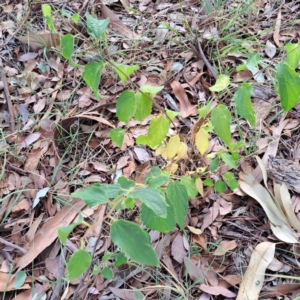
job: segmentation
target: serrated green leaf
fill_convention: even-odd
[[[116,262],[115,260],[114,265],[117,269],[118,268],[122,265],[127,263],[127,259],[123,252],[119,252],[117,255]]]
[[[90,265],[91,261],[91,255],[86,251],[84,249],[80,249],[72,254],[72,255],[67,263],[68,279],[69,280],[71,280],[80,277],[87,269]]]
[[[278,88],[280,99],[283,109],[287,112],[292,108],[299,102],[300,98],[300,77],[298,73],[291,67],[287,63],[283,62],[276,65],[276,77],[278,84]]]
[[[287,56],[285,60],[288,65],[293,68],[296,69],[298,65],[300,58],[300,42],[299,42],[295,44],[291,43],[286,44],[284,47],[285,48],[287,52]]]
[[[84,71],[82,75],[82,77],[85,81],[87,85],[91,88],[96,97],[100,99],[101,95],[98,90],[100,82],[102,67],[103,69],[103,64],[100,62],[91,62],[84,67]]]
[[[223,178],[226,183],[230,188],[232,190],[233,190],[238,187],[238,182],[235,178],[233,173],[231,172],[226,172],[223,174]]]
[[[217,135],[222,139],[224,143],[228,146],[230,145],[231,135],[230,127],[231,121],[231,115],[228,109],[225,105],[221,104],[212,110],[211,119],[212,124]]]
[[[86,16],[86,20],[87,30],[90,36],[94,37],[94,38],[98,39],[102,38],[104,33],[105,33],[106,28],[109,23],[109,18],[101,20],[94,18],[89,14],[87,12]]]
[[[138,199],[142,202],[149,208],[157,215],[163,218],[167,218],[167,207],[165,201],[166,201],[162,194],[160,194],[157,190],[150,188],[140,188],[135,191],[129,194],[128,196],[133,198]]]
[[[117,73],[121,80],[123,84],[124,85],[125,85],[127,77],[129,77],[134,71],[138,70],[139,66],[137,65],[125,65],[114,62],[114,69],[116,73]]]
[[[211,162],[209,168],[211,172],[214,172],[219,166],[219,158],[216,156]]]
[[[12,287],[12,288],[17,289],[21,287],[25,282],[27,276],[25,271],[18,271],[17,273],[16,271],[15,277],[15,281]]]
[[[104,204],[108,202],[108,198],[106,193],[102,189],[100,184],[96,183],[96,184],[91,185],[88,187],[77,191],[71,194],[72,197],[81,199],[90,207],[96,206],[96,205],[100,204]]]
[[[133,116],[134,116],[136,107],[135,100],[135,93],[132,91],[127,90],[123,92],[122,92],[117,100],[116,107],[117,110],[116,113],[119,120],[125,123],[128,123]]]
[[[248,58],[245,64],[246,64],[247,68],[258,66],[258,64],[262,62],[262,60],[259,54],[257,53],[251,53],[248,57]]]
[[[192,178],[185,176],[184,175],[181,179],[181,183],[186,187],[187,192],[190,199],[195,199],[198,194],[198,191],[195,184],[195,180]]]
[[[124,190],[128,190],[128,191],[136,186],[136,182],[132,180],[130,180],[123,176],[122,176],[118,178],[118,183],[121,187]]]
[[[65,244],[67,239],[70,234],[78,224],[76,223],[72,224],[71,224],[67,226],[62,227],[58,227],[58,236],[60,240],[63,244]]]
[[[229,86],[230,82],[230,78],[226,75],[219,75],[219,76],[215,84],[209,88],[211,90],[209,91],[219,92],[225,89]]]
[[[182,113],[174,111],[166,109],[165,108],[167,116],[171,119],[169,120],[172,120],[176,117]]]
[[[115,128],[110,131],[109,136],[115,144],[116,143],[119,147],[120,148],[122,148],[122,145],[123,143],[126,130],[119,128]]]
[[[222,193],[224,193],[226,189],[226,185],[225,182],[224,182],[220,180],[219,180],[214,184],[214,188],[215,188],[217,192]]]
[[[124,199],[124,206],[125,204],[126,208],[131,209],[133,209],[135,205],[135,202],[133,198],[127,197]]]
[[[111,225],[110,232],[111,237],[114,244],[121,248],[121,250],[133,260],[139,263],[151,266],[158,266],[158,260],[155,252],[150,242],[150,236],[142,229],[137,225],[135,223],[123,220],[117,220]]]
[[[162,90],[163,90],[164,86],[153,86],[145,84],[140,87],[140,90],[144,93],[149,94],[149,96],[153,98],[154,97]]]
[[[224,152],[226,153],[222,153],[221,156],[222,161],[226,163],[229,166],[235,169],[237,169],[237,167],[234,159],[231,154]]]
[[[187,191],[185,187],[182,183],[174,181],[168,184],[167,189],[167,199],[169,199],[171,203],[174,208],[175,218],[176,223],[178,224],[181,230],[183,229],[185,220],[187,216],[188,208],[188,195]]]
[[[147,174],[144,180],[144,183],[149,185],[149,187],[154,188],[154,189],[162,185],[169,179],[170,175],[171,174],[167,171],[161,171],[161,169],[159,167],[155,166],[151,168],[151,169]]]
[[[209,179],[205,179],[203,182],[203,185],[211,187],[215,185],[214,184],[213,180],[208,178]]]
[[[144,144],[149,145],[152,149],[156,149],[162,142],[165,138],[168,132],[170,124],[170,121],[166,119],[163,115],[159,115],[154,117],[153,117],[150,122],[150,126],[148,132],[148,136],[140,136],[136,139],[136,143],[139,144]]]
[[[121,189],[121,188],[120,184],[116,183],[117,184],[103,184],[95,183],[94,185],[100,186],[102,191],[106,194],[107,198],[115,198],[119,193]]]
[[[240,88],[237,89],[234,95],[234,102],[237,112],[240,116],[248,121],[253,127],[255,124],[255,119],[254,112],[251,100],[252,89],[253,91],[252,85],[247,83],[243,83]]]
[[[141,121],[150,115],[152,108],[152,100],[148,97],[139,92],[138,91],[135,95],[135,109],[134,118],[139,121]]]
[[[141,207],[141,218],[144,224],[149,228],[153,230],[156,230],[160,232],[164,232],[165,233],[170,231],[173,230],[176,224],[174,212],[174,209],[171,202],[167,199],[167,217],[165,218],[160,217],[157,215],[143,203]]]
[[[114,278],[113,273],[113,272],[110,268],[106,267],[101,271],[102,276],[106,279],[108,279],[112,280]]]

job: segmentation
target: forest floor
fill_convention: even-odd
[[[300,1],[144,0],[117,0],[31,1],[2,0],[0,6],[0,279],[1,299],[180,299],[300,299],[300,248],[298,244],[300,233],[299,161],[300,157],[300,105],[279,97],[280,92],[300,95],[299,64],[299,49],[291,53],[289,63],[297,61],[286,84],[295,80],[295,85],[284,90],[277,84],[285,76],[279,70],[289,51],[288,44],[299,45],[300,33]],[[137,263],[126,254],[125,263],[117,264],[121,247],[112,242],[110,227],[115,217],[141,225],[140,204],[132,205],[128,197],[126,209],[118,209],[114,203],[90,205],[69,195],[97,183],[114,184],[121,177],[141,185],[152,166],[168,172],[172,180],[178,180],[187,187],[189,199],[187,213],[183,226],[177,226],[167,232],[147,229],[159,261],[158,267]],[[156,120],[166,109],[180,113],[172,121],[164,145],[178,134],[180,142],[168,148],[151,147],[136,141],[139,136],[147,135],[151,120]],[[125,105],[121,110],[116,104],[120,95],[129,90],[138,90],[144,86],[157,87],[150,115],[140,118]],[[68,280],[70,256],[82,248],[91,254],[92,260],[82,276]],[[96,34],[102,29],[87,25],[88,16],[101,20],[109,18],[110,22],[100,37]],[[84,67],[94,60],[105,62],[96,72],[89,73]],[[231,116],[219,115],[220,127],[213,118],[216,107],[223,107]],[[63,244],[58,229],[74,223]],[[178,149],[180,145],[186,150],[180,159]],[[174,157],[162,152],[176,149]],[[113,71],[116,63],[123,72]],[[228,122],[229,133],[221,126]],[[142,116],[144,107],[136,105]],[[228,147],[240,143],[234,150]],[[85,219],[77,222],[80,215]]]

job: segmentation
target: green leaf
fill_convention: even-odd
[[[131,66],[121,64],[114,62],[114,69],[116,73],[117,73],[121,80],[123,84],[124,85],[125,85],[127,77],[129,77],[134,71],[138,70],[139,66],[137,65],[129,65]]]
[[[69,65],[73,67],[77,67],[78,65],[73,61],[72,56],[72,55],[74,51],[74,36],[70,34],[66,34],[61,38],[60,42],[62,49],[62,54],[64,58],[68,59],[69,63]]]
[[[167,207],[165,201],[166,201],[162,194],[161,195],[158,191],[151,188],[140,188],[135,191],[129,194],[128,196],[130,197],[139,199],[142,202],[149,208],[157,215],[163,218],[167,218]]]
[[[77,191],[71,194],[72,197],[81,199],[90,207],[96,206],[96,205],[100,204],[104,204],[108,202],[108,198],[106,193],[103,190],[100,185],[101,184],[95,183],[97,184],[93,184],[86,188]]]
[[[165,138],[168,132],[170,124],[170,121],[166,119],[163,115],[159,115],[154,117],[153,117],[150,122],[150,126],[148,132],[148,136],[140,136],[136,139],[136,143],[139,144],[144,144],[149,145],[152,149],[156,149],[162,142]]]
[[[225,182],[224,182],[220,180],[219,180],[214,184],[214,188],[215,188],[217,192],[222,193],[224,193],[226,189],[226,185]]]
[[[255,67],[262,62],[262,60],[259,54],[257,53],[251,53],[248,58],[245,64],[246,64],[247,68],[250,69],[251,67]]]
[[[187,216],[188,208],[188,195],[187,191],[185,187],[182,183],[174,181],[168,184],[167,189],[167,199],[171,200],[172,205],[174,208],[175,216],[175,220],[176,222],[179,226],[181,230],[183,229],[185,220]]]
[[[17,289],[21,287],[25,282],[27,276],[25,271],[18,271],[20,272],[16,272],[15,277],[15,281],[12,287],[12,288]]]
[[[80,249],[72,254],[67,264],[68,278],[69,281],[76,278],[80,277],[88,268],[90,265],[92,258],[91,260],[91,255],[86,251],[84,249]]]
[[[221,158],[223,162],[224,162],[229,166],[235,169],[237,169],[237,168],[234,158],[228,153],[225,152],[221,154]]]
[[[90,87],[97,98],[100,98],[101,96],[98,90],[99,85],[100,83],[101,73],[103,66],[104,65],[100,62],[91,62],[84,67],[84,71],[82,75],[83,78],[88,86]]]
[[[231,115],[228,109],[225,105],[221,104],[216,107],[216,108],[212,110],[211,119],[212,124],[216,133],[223,141],[227,146],[229,146],[231,138],[230,123],[231,125]]]
[[[136,185],[135,181],[127,179],[126,177],[122,176],[120,178],[119,176],[118,182],[122,189],[125,190],[129,191],[130,190],[136,186]]]
[[[234,102],[237,112],[240,116],[248,121],[253,127],[255,124],[255,120],[254,111],[252,105],[251,99],[252,89],[253,91],[252,85],[247,83],[243,83],[239,89],[237,89],[234,95]]]
[[[127,90],[123,92],[122,92],[117,100],[116,107],[117,110],[116,113],[119,120],[125,123],[128,123],[133,116],[134,116],[136,107],[135,98],[135,93],[132,91]]]
[[[212,99],[208,102],[210,103],[208,103],[202,107],[198,109],[198,112],[201,117],[205,117],[209,112],[211,110],[211,106],[212,106],[213,101]]]
[[[230,82],[230,78],[226,75],[219,75],[219,76],[215,84],[209,88],[211,90],[209,91],[219,92],[225,89],[229,86]]]
[[[135,204],[135,203],[134,199],[129,197],[126,197],[124,200],[124,206],[125,204],[126,208],[133,209],[133,208]]]
[[[214,186],[214,183],[212,179],[208,178],[204,180],[203,183],[205,186],[210,186],[210,187]]]
[[[300,77],[298,73],[291,67],[287,63],[283,62],[276,65],[276,77],[278,84],[278,88],[281,102],[283,109],[287,112],[296,105],[300,99]]]
[[[78,224],[76,223],[72,223],[74,224],[71,224],[67,226],[62,227],[58,227],[58,236],[60,240],[63,244],[65,244],[67,239],[69,235],[74,229]]]
[[[42,9],[43,15],[46,21],[48,27],[51,32],[56,32],[51,15],[51,6],[47,4],[42,4]]]
[[[90,36],[94,37],[94,38],[98,39],[102,38],[104,33],[105,33],[106,28],[109,23],[109,18],[101,20],[94,18],[89,14],[87,12],[86,16],[86,20],[87,30]]]
[[[160,187],[162,185],[169,179],[170,175],[170,173],[166,171],[161,171],[160,168],[155,166],[148,172],[144,180],[145,183],[149,185],[149,187],[154,188]]]
[[[233,173],[231,172],[225,172],[223,175],[224,180],[228,186],[229,186],[231,190],[233,190],[238,187],[238,182],[235,178]]]
[[[174,209],[171,202],[167,199],[167,217],[165,218],[160,217],[157,215],[143,203],[141,207],[141,218],[144,224],[149,228],[153,230],[157,230],[157,231],[166,233],[174,229],[174,228],[176,224],[175,220]]]
[[[167,115],[170,119],[171,120],[172,120],[176,117],[182,113],[174,111],[167,109],[165,109]]]
[[[78,23],[80,19],[80,15],[77,13],[73,15],[72,16],[71,18],[76,25]]]
[[[140,89],[143,93],[149,94],[150,97],[154,98],[157,94],[158,93],[162,90],[163,90],[164,86],[153,86],[145,84],[146,85],[141,86]]]
[[[185,187],[187,191],[188,195],[190,199],[195,199],[198,194],[198,191],[195,184],[195,180],[192,178],[185,176],[184,175],[181,179],[181,182]]]
[[[219,166],[219,158],[216,156],[211,162],[209,168],[211,172],[214,172]]]
[[[117,269],[118,268],[122,265],[127,263],[127,259],[123,252],[119,252],[117,255],[116,261],[115,261],[114,265]]]
[[[119,193],[121,189],[121,188],[120,184],[102,184],[97,183],[93,184],[96,186],[100,186],[102,191],[106,194],[107,198],[115,198]]]
[[[299,42],[295,44],[291,43],[286,44],[284,47],[285,48],[287,52],[287,56],[285,60],[288,65],[294,69],[296,69],[298,65],[300,57],[300,42]]]
[[[148,234],[135,223],[123,220],[117,220],[111,225],[110,232],[111,237],[114,244],[121,248],[121,250],[133,260],[139,263],[151,266],[158,266],[159,263],[155,252],[150,242],[150,238]]]
[[[152,108],[152,100],[148,97],[139,92],[138,91],[135,95],[135,109],[134,118],[139,121],[141,121],[150,115]]]
[[[109,136],[112,140],[115,143],[120,147],[118,148],[122,148],[123,140],[124,142],[124,137],[126,130],[119,128],[115,128],[117,129],[112,129],[109,134]]]
[[[112,280],[114,278],[113,273],[111,269],[107,267],[105,267],[101,272],[102,276],[106,279],[110,279]]]
[[[103,261],[107,261],[115,257],[116,255],[116,254],[109,251],[106,251],[101,260],[101,261],[105,262]]]
[[[92,275],[96,275],[101,273],[102,271],[102,270],[98,265],[94,265],[93,268]]]

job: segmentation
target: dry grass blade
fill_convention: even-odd
[[[275,243],[263,242],[256,246],[251,256],[250,262],[245,274],[238,295],[236,299],[239,300],[255,300],[259,298],[259,294],[262,288],[264,281],[265,273],[266,269],[271,262],[274,257],[275,251]]]

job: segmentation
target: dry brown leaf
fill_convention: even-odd
[[[237,244],[235,240],[231,240],[233,241],[221,241],[219,245],[216,250],[215,250],[213,255],[218,256],[222,256],[227,252],[233,250],[237,247]]]
[[[206,276],[206,275],[200,268],[196,266],[190,258],[186,257],[184,259],[184,264],[187,271],[187,272],[192,280],[197,282],[198,283],[202,283],[204,280]]]
[[[29,264],[45,249],[57,238],[57,231],[58,227],[62,226],[66,226],[70,224],[76,216],[78,212],[82,210],[86,204],[82,201],[73,200],[70,204],[70,206],[64,206],[53,218],[49,219],[35,235],[33,240],[27,253],[18,259],[16,264],[16,268],[20,271]]]
[[[275,244],[268,242],[263,242],[256,246],[252,253],[249,265],[244,276],[244,279],[241,284],[237,298],[237,300],[257,300],[258,298],[264,282],[265,274],[266,269],[273,259],[275,252]]]
[[[236,297],[236,294],[227,289],[223,287],[217,286],[210,286],[203,284],[202,283],[199,287],[201,290],[211,295],[215,295],[216,296],[221,295],[225,297],[232,298]]]
[[[120,20],[118,16],[116,16],[114,12],[109,9],[106,5],[102,4],[101,5],[102,17],[105,18],[109,18],[110,20],[109,26],[111,26],[115,28],[119,33],[125,36],[130,39],[136,39],[140,38],[140,36],[132,31]]]
[[[280,48],[282,47],[282,42],[280,42],[280,35],[281,19],[281,9],[279,9],[276,22],[274,31],[273,36],[273,38],[277,46]]]
[[[183,241],[183,237],[179,234],[178,233],[174,240],[171,247],[171,253],[173,257],[177,262],[182,263],[184,262],[184,258],[187,257],[187,252],[185,248],[184,249]]]
[[[268,297],[277,297],[282,296],[300,289],[300,283],[284,283],[274,286],[270,286],[266,287],[266,291],[260,294],[261,298]]]
[[[29,45],[32,49],[40,49],[45,47],[50,48],[48,47],[53,47],[58,48],[60,45],[60,35],[56,33],[39,33],[37,34],[30,34],[27,36],[21,36],[17,37],[18,40]]]

